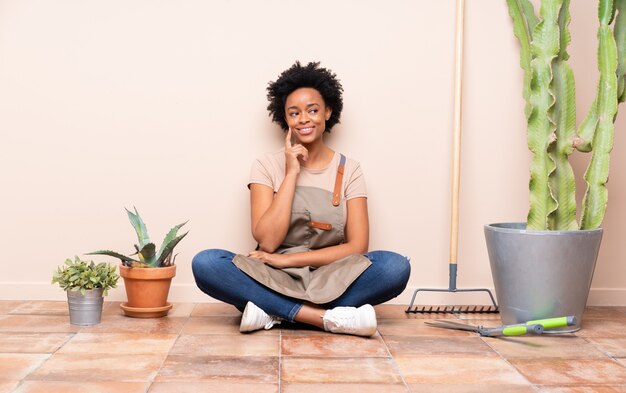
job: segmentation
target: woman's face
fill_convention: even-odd
[[[287,96],[285,107],[285,114],[286,122],[292,130],[292,134],[300,144],[309,144],[320,139],[325,130],[325,124],[332,112],[331,108],[326,106],[321,94],[314,88],[305,87],[297,89]]]

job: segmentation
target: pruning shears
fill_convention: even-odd
[[[490,337],[503,336],[518,336],[528,334],[541,334],[546,330],[575,325],[577,321],[575,316],[560,317],[536,320],[529,321],[524,323],[508,325],[504,325],[490,328],[481,325],[477,326],[446,320],[428,321],[424,323],[430,326],[459,330],[472,331],[480,334],[480,336]]]

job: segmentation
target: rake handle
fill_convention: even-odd
[[[461,133],[462,113],[462,78],[463,56],[464,20],[464,6],[465,0],[456,0],[455,53],[454,88],[454,107],[453,130],[452,196],[451,207],[450,255],[450,264],[451,270],[454,264],[454,284],[451,271],[451,285],[449,286],[456,288],[456,268],[458,253],[459,202],[460,168]]]

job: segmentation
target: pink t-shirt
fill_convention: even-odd
[[[252,184],[260,184],[265,185],[271,188],[277,193],[285,177],[285,171],[286,161],[284,149],[279,150],[281,151],[267,154],[261,158],[255,160],[252,166],[250,180],[248,187]],[[340,154],[335,152],[334,157],[327,167],[320,169],[310,169],[302,166],[296,184],[298,186],[317,187],[328,191],[332,193],[334,188],[336,175],[340,160]],[[347,200],[360,197],[367,197],[366,186],[365,180],[359,163],[347,157],[345,165],[342,187],[342,199]]]

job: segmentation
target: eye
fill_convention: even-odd
[[[318,109],[311,109],[309,112],[309,113],[314,114],[316,114],[318,111]]]
[[[288,116],[292,117],[296,117],[298,114],[298,112],[290,112],[289,114],[288,112]]]

